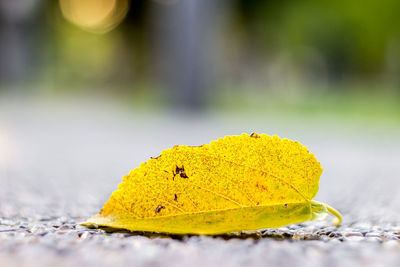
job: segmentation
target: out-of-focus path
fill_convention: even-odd
[[[58,102],[23,98],[0,97],[0,266],[124,266],[128,264],[162,266],[227,266],[260,265],[303,266],[325,265],[334,266],[398,266],[400,259],[400,129],[386,125],[359,125],[355,122],[343,121],[336,119],[289,118],[251,114],[241,116],[210,114],[197,115],[128,109],[103,100],[84,99]],[[344,224],[338,230],[330,226],[329,221],[308,223],[259,232],[257,238],[229,239],[206,237],[187,237],[182,240],[156,237],[151,238],[120,233],[107,234],[100,230],[89,230],[76,224],[98,212],[125,174],[147,159],[176,144],[199,145],[226,135],[256,132],[272,134],[300,141],[314,153],[324,169],[316,199],[328,203],[343,212]]]

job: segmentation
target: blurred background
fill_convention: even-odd
[[[36,216],[40,214],[65,214],[82,219],[98,211],[124,175],[144,161],[177,144],[199,145],[226,135],[257,132],[298,140],[309,148],[321,162],[324,169],[318,198],[344,211],[346,223],[363,218],[370,221],[399,221],[400,198],[397,191],[400,149],[400,1],[394,0],[357,2],[341,0],[328,2],[313,0],[295,1],[217,0],[57,0],[0,0],[0,182],[0,217]]]
[[[128,105],[134,106],[182,109],[198,112],[210,110],[240,111],[309,113],[324,112],[376,117],[380,114],[391,118],[399,113],[398,104],[400,92],[400,3],[395,0],[387,0],[383,3],[367,0],[361,5],[342,0],[331,3],[309,0],[299,2],[290,0],[278,1],[233,0],[229,1],[161,0],[146,1],[142,0],[58,0],[19,0],[11,1],[1,0],[0,5],[0,92],[43,97],[73,95],[99,96],[126,101]]]

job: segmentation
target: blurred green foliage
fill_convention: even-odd
[[[379,75],[389,71],[399,71],[400,39],[400,2],[395,0],[376,1],[368,0],[362,2],[341,0],[335,1],[319,1],[315,0],[295,1],[261,1],[252,0],[248,1],[240,1],[240,9],[244,13],[243,20],[264,45],[271,48],[275,51],[288,51],[295,58],[297,63],[301,64],[307,54],[307,49],[313,48],[322,56],[334,78],[352,78],[358,75]]]

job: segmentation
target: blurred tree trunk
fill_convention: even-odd
[[[166,1],[159,0],[152,5],[151,10],[150,22],[152,29],[153,54],[151,56],[157,76],[159,77],[163,87],[167,90],[168,100],[172,106],[190,110],[197,110],[202,108],[206,101],[208,92],[212,84],[212,75],[214,71],[214,53],[216,48],[215,41],[215,31],[218,27],[218,15],[226,1],[200,0]]]
[[[36,27],[36,20],[41,18],[34,17],[37,15],[38,8],[42,1],[41,0],[15,1],[0,0],[0,82],[8,84],[18,85],[31,79],[39,67],[36,62],[38,45],[37,42],[39,33]]]

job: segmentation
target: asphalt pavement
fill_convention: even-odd
[[[398,266],[400,261],[400,126],[375,122],[371,124],[332,117],[298,117],[252,114],[169,112],[165,110],[122,106],[116,101],[83,97],[58,100],[16,96],[1,96],[0,101],[0,266],[210,266]],[[125,175],[144,161],[175,145],[201,145],[217,138],[242,132],[274,134],[299,141],[315,154],[324,169],[320,182],[320,191],[315,199],[333,206],[342,212],[344,221],[339,228],[332,227],[330,220],[291,225],[277,229],[269,229],[214,237],[204,236],[166,236],[131,234],[126,232],[108,233],[101,229],[88,229],[78,224],[98,212]]]

